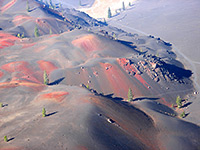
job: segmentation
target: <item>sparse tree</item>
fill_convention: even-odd
[[[106,19],[104,17],[103,21],[106,25],[107,24]]]
[[[133,97],[132,90],[133,89],[129,88],[128,95],[128,100],[129,102],[132,101]]]
[[[50,27],[49,31],[49,34],[52,35],[52,29]]]
[[[24,38],[24,31],[23,34],[22,33],[21,38]]]
[[[42,110],[42,116],[45,117],[46,117],[46,111],[44,107]]]
[[[122,9],[124,12],[125,9],[125,5],[123,0],[122,5]]]
[[[129,6],[131,6],[131,2],[129,2]]]
[[[27,5],[26,6],[27,12],[30,12],[30,9],[28,0],[27,1]]]
[[[111,10],[109,6],[108,11],[108,18],[111,18],[112,16]]]
[[[87,83],[86,88],[89,89],[89,85]]]
[[[18,33],[17,36],[19,38],[21,38],[20,33]]]
[[[185,111],[183,111],[180,115],[181,118],[185,118],[186,116]]]
[[[34,31],[35,37],[39,37],[39,31],[36,25]]]
[[[3,103],[0,102],[0,108],[3,107]]]
[[[4,136],[4,141],[7,142],[8,142],[8,140],[7,136]]]
[[[45,70],[44,69],[43,77],[45,86],[46,85],[50,84],[49,83],[49,79],[47,74]]]
[[[180,108],[182,107],[182,101],[180,97],[181,96],[177,96],[176,101],[177,107]]]
[[[79,0],[79,6],[82,6],[81,0]]]

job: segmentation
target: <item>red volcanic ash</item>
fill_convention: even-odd
[[[11,0],[10,2],[3,6],[0,10],[2,13],[4,12],[11,7],[18,1],[16,0]]]
[[[11,46],[13,46],[16,40],[18,40],[20,39],[12,35],[6,33],[0,32],[0,49]]]
[[[24,61],[15,61],[17,62],[12,62],[4,65],[0,67],[2,68],[0,69],[2,69],[10,73],[16,72],[16,74],[12,79],[12,81],[16,81],[20,79],[25,79],[33,82],[40,83],[33,75],[34,74],[34,70],[33,72],[29,67],[29,63]]]
[[[118,62],[120,65],[125,71],[130,73],[131,74],[135,74],[135,78],[139,81],[148,89],[148,86],[151,86],[141,77],[142,76],[137,73],[138,71],[137,67],[134,66],[134,64],[130,64],[129,60],[125,58],[120,58],[119,57]]]
[[[69,93],[65,91],[55,91],[57,92],[53,92],[41,95],[39,98],[40,100],[45,99],[46,99],[57,102],[62,102],[66,95],[70,94]]]
[[[97,51],[102,49],[101,46],[101,44],[97,37],[93,35],[87,35],[85,36],[72,41],[72,43],[73,45],[82,49],[87,52]]]
[[[49,74],[53,71],[59,68],[57,67],[52,63],[48,61],[40,60],[36,62],[39,64],[40,69],[44,71],[44,69],[47,73],[48,74]]]
[[[25,22],[32,19],[35,19],[29,16],[21,15],[19,15],[17,16],[13,19],[13,24],[14,22],[16,26],[17,26],[24,23]]]
[[[0,79],[2,77],[4,73],[0,71]]]

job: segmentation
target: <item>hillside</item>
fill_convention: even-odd
[[[0,93],[2,106],[0,110],[0,150],[15,149],[42,149],[46,150],[75,149],[169,149],[199,149],[200,130],[199,126],[185,121],[179,117],[181,112],[185,110],[191,103],[185,100],[189,97],[193,97],[194,88],[190,70],[184,68],[183,64],[178,60],[171,44],[153,36],[141,36],[135,33],[129,33],[96,20],[84,13],[74,9],[64,8],[54,4],[46,4],[42,2],[31,0],[27,1],[21,0],[2,0],[0,4]],[[175,102],[178,95],[182,98],[183,107],[178,109]],[[129,88],[134,92],[132,101],[126,101]],[[44,70],[47,74],[49,81],[48,85],[44,85]],[[42,108],[46,108],[46,117],[42,117]],[[8,136],[8,142],[3,141],[4,136]]]

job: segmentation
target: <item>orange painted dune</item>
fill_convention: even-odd
[[[54,91],[56,92],[47,93],[40,96],[39,95],[39,100],[48,100],[58,102],[62,102],[66,95],[70,94],[69,93],[65,91]]]
[[[16,0],[11,0],[10,2],[5,5],[0,9],[2,13],[4,12],[11,7],[18,1]]]
[[[29,16],[21,15],[19,15],[15,17],[14,16],[13,23],[15,23],[15,25],[19,25],[24,23],[25,22],[29,20],[34,20],[36,19]]]
[[[22,78],[33,82],[40,83],[33,75],[35,73],[29,68],[30,64],[28,62],[22,61],[15,61],[17,62],[13,62],[6,64],[5,63],[2,67],[1,65],[1,69],[2,69],[10,73],[16,72],[17,73],[15,77],[12,78],[13,82],[15,80],[21,79],[19,78],[23,79]]]
[[[53,63],[49,61],[40,60],[36,62],[39,64],[40,69],[44,71],[44,69],[47,73],[48,74],[57,69],[59,68],[57,67],[53,64]]]
[[[20,39],[16,37],[7,33],[1,32],[0,33],[0,49],[11,46],[13,46],[15,42],[16,41]]]
[[[93,35],[89,34],[90,35],[87,35],[72,41],[72,44],[77,47],[79,47],[79,48],[84,50],[86,52],[90,52],[95,51],[102,50],[103,46],[102,48],[101,43],[97,37]]]

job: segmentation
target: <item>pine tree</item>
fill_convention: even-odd
[[[29,2],[27,0],[27,5],[26,6],[27,12],[30,12]]]
[[[50,27],[49,31],[49,34],[52,35],[52,29]]]
[[[44,84],[47,85],[49,84],[49,79],[47,74],[45,70],[44,71],[43,77],[44,81]]]
[[[8,142],[8,140],[7,136],[4,136],[4,141],[7,142]]]
[[[184,118],[186,115],[184,110],[180,115],[181,118]]]
[[[177,96],[176,101],[176,103],[179,109],[180,108],[182,107],[182,101],[180,97],[181,96]]]
[[[44,107],[42,110],[42,116],[45,117],[46,117],[46,111]]]
[[[35,37],[39,37],[39,31],[36,25],[34,31]]]
[[[18,33],[17,36],[19,38],[21,38],[20,33]]]
[[[133,98],[133,96],[131,88],[129,88],[128,95],[128,101],[130,102]]]
[[[125,5],[123,1],[122,3],[122,9],[124,12],[125,9]]]
[[[82,6],[81,0],[79,0],[79,6]]]
[[[0,103],[0,108],[3,107],[3,103]]]
[[[108,18],[111,18],[112,16],[110,6],[108,9]]]
[[[129,2],[129,6],[131,6],[131,2]]]

